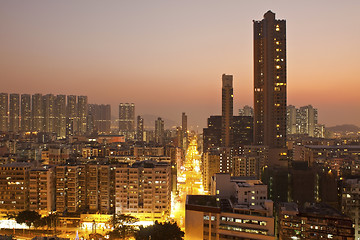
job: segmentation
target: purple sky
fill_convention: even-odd
[[[113,115],[117,115],[117,107],[120,102],[135,102],[137,114],[151,114],[181,122],[181,112],[186,112],[191,125],[205,126],[207,117],[221,112],[221,74],[234,74],[234,114],[244,105],[252,105],[253,98],[252,89],[253,80],[252,53],[252,20],[261,20],[266,11],[271,10],[276,13],[277,19],[287,19],[288,103],[298,107],[310,104],[319,109],[319,121],[329,126],[345,123],[360,125],[359,64],[360,49],[359,45],[360,33],[360,0],[338,1],[323,0],[313,1],[241,1],[237,0],[219,1],[206,0],[156,1],[21,1],[0,1],[0,27],[1,33],[0,56],[0,76],[1,92],[87,95],[90,103],[112,104]]]

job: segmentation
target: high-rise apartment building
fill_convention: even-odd
[[[21,130],[26,132],[31,131],[31,98],[30,94],[22,94],[21,97]]]
[[[42,106],[43,108],[43,118],[44,128],[44,132],[51,132],[49,133],[55,132],[55,98],[53,94],[48,94],[44,95],[42,100],[43,102]]]
[[[55,103],[54,105],[55,109],[54,113],[55,117],[55,131],[57,135],[58,138],[65,138],[66,136],[66,96],[64,95],[57,95],[55,98]]]
[[[310,137],[314,137],[315,135],[315,128],[317,123],[317,109],[314,108],[310,105],[306,106],[300,107],[299,111],[300,117],[299,115],[300,121],[300,129],[299,127],[300,132],[298,133],[302,134],[306,134],[310,136]]]
[[[119,106],[119,133],[124,135],[128,138],[132,139],[134,138],[135,122],[135,107],[134,103],[120,103]]]
[[[185,113],[184,111],[182,114],[182,134],[179,135],[182,135],[180,141],[180,145],[183,149],[187,149],[188,145],[188,132],[187,134],[188,129],[187,116]]]
[[[20,128],[20,98],[19,94],[17,94],[13,93],[15,94],[10,94],[9,116],[9,131],[14,132],[18,132]]]
[[[156,121],[155,119],[155,142],[159,144],[163,144],[164,142],[164,120],[161,120],[163,119],[159,117]]]
[[[232,143],[232,132],[233,108],[233,76],[224,74],[222,76],[222,146],[225,147],[231,147]]]
[[[221,142],[222,118],[221,116],[210,116],[207,120],[207,128],[203,128],[203,148],[204,152],[216,147],[216,148],[221,146]]]
[[[7,130],[8,132],[8,94],[6,93],[1,93],[0,96],[0,131],[6,132]]]
[[[32,96],[32,129],[33,131],[42,132],[44,129],[44,122],[43,107],[42,94],[35,94],[33,95]]]
[[[295,106],[291,105],[290,105],[288,106],[287,107],[287,135],[294,134],[296,134],[298,132],[297,125],[297,118],[298,112]]]
[[[78,109],[77,107],[78,113],[78,133],[82,135],[86,133],[87,129],[87,125],[88,107],[88,100],[87,96],[78,96]]]
[[[184,133],[186,133],[188,129],[187,128],[187,116],[184,111],[182,114],[182,129]]]
[[[318,125],[318,113],[317,109],[310,105],[297,108],[290,104],[287,108],[287,134],[302,134],[307,135],[311,137],[323,137],[322,131],[321,129],[321,125]]]
[[[67,135],[74,135],[77,130],[78,122],[77,108],[76,97],[75,95],[68,95],[67,98],[67,105],[66,109],[67,113],[67,131],[66,129]]]
[[[94,130],[99,133],[104,134],[110,134],[111,130],[110,128],[111,126],[111,107],[108,103],[107,105],[101,104],[102,105],[94,104],[89,104],[88,106],[89,108],[88,113],[90,118],[92,118],[94,126]],[[90,127],[89,125],[88,128]]]
[[[137,141],[144,141],[144,119],[140,116],[138,116],[137,119]]]
[[[283,148],[286,144],[286,123],[287,89],[286,84],[287,80],[286,73],[286,20],[275,20],[275,14],[269,10],[264,16],[263,20],[253,22],[254,32],[254,143],[260,145],[266,145],[272,148]]]

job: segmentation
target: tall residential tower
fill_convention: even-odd
[[[268,11],[264,16],[263,20],[253,22],[254,32],[254,143],[260,145],[266,145],[272,148],[283,148],[286,144],[286,111],[287,101],[286,84],[287,80],[286,73],[286,20],[276,20],[274,12]]]
[[[120,103],[119,106],[119,133],[124,135],[128,138],[132,139],[134,138],[135,124],[135,107],[134,103]]]
[[[222,76],[222,146],[225,147],[231,147],[232,145],[232,132],[231,127],[232,129],[233,109],[233,76],[224,74]]]

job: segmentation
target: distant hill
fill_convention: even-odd
[[[331,127],[327,127],[327,129],[333,132],[359,132],[360,130],[360,128],[358,126],[350,124],[342,124],[344,125],[339,125]]]

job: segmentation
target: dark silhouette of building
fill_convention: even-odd
[[[266,145],[272,148],[282,148],[286,146],[286,105],[287,107],[286,86],[287,79],[286,74],[286,20],[275,20],[275,14],[269,11],[264,16],[263,20],[253,22],[254,32],[254,143],[260,145]]]
[[[221,146],[224,147],[231,147],[232,143],[232,131],[233,109],[233,76],[224,74],[222,76],[222,134],[221,138],[222,142]]]

